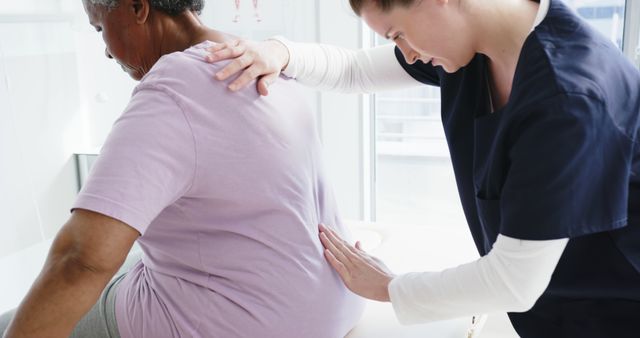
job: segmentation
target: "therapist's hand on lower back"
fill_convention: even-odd
[[[332,267],[336,270],[347,287],[356,294],[369,299],[386,302],[390,301],[388,287],[394,276],[382,261],[368,254],[360,248],[359,241],[354,247],[339,237],[336,232],[323,225],[319,225],[320,239],[325,249],[324,253],[326,258]]]
[[[268,87],[277,79],[281,72],[287,65],[289,61],[289,52],[285,45],[278,41],[274,40],[269,40],[257,42],[242,40],[237,40],[232,42],[217,44],[207,49],[211,54],[206,57],[206,61],[213,63],[223,60],[231,59],[233,60],[215,75],[218,80],[225,80],[237,73],[242,71],[242,74],[229,85],[229,90],[236,91],[245,87],[254,80],[258,78],[257,87],[259,93],[264,96],[268,95]]]

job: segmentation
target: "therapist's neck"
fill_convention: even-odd
[[[539,3],[528,0],[500,0],[492,1],[476,0],[467,2],[469,13],[476,13],[472,17],[477,35],[475,41],[477,41],[476,50],[480,53],[487,55],[495,67],[503,71],[512,70],[514,73],[521,50],[533,26],[539,7]]]
[[[160,12],[156,12],[155,23],[156,34],[153,35],[159,37],[156,41],[156,45],[154,49],[158,52],[160,56],[178,51],[184,51],[190,47],[207,40],[219,43],[231,41],[234,37],[229,35],[209,28],[202,24],[197,14],[190,11],[186,11],[175,16],[173,16]]]

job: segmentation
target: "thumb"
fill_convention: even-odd
[[[361,242],[359,241],[358,240],[355,244],[356,249],[361,250],[363,250],[361,246]]]
[[[269,93],[268,87],[272,84],[278,79],[279,75],[279,73],[272,73],[267,75],[266,75],[259,79],[257,85],[258,92],[263,96],[267,96]]]

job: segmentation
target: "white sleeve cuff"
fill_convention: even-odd
[[[414,273],[416,272],[396,276],[389,285],[388,289],[391,303],[397,318],[400,323],[404,325],[408,325],[426,322],[436,320],[436,315],[432,313],[427,313],[428,309],[420,308],[420,302],[412,302],[408,300],[413,299],[415,294],[414,287],[422,287],[419,279],[424,278],[429,279],[433,272]]]
[[[267,40],[272,40],[280,42],[286,48],[289,55],[289,61],[286,67],[282,70],[282,74],[288,77],[292,78],[296,78],[297,70],[295,66],[296,62],[294,61],[292,56],[293,42],[279,35],[268,38]]]

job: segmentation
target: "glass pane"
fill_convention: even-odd
[[[376,221],[399,226],[424,225],[450,227],[467,227],[462,211],[440,117],[440,101],[439,88],[424,86],[415,89],[382,93],[374,96],[376,123]],[[376,45],[391,43],[376,36]]]
[[[580,15],[595,27],[598,31],[606,36],[620,48],[622,45],[624,20],[625,0],[565,0],[565,2],[575,9]]]
[[[638,41],[636,45],[635,54],[635,60],[636,64],[640,69],[640,34],[638,34]]]
[[[461,206],[441,122],[439,89],[425,86],[414,90],[382,93],[374,95],[376,123],[376,179],[375,220],[399,226],[404,224],[467,228]],[[625,0],[564,0],[600,32],[621,47],[623,30]],[[379,45],[390,42],[376,36],[374,44]]]

